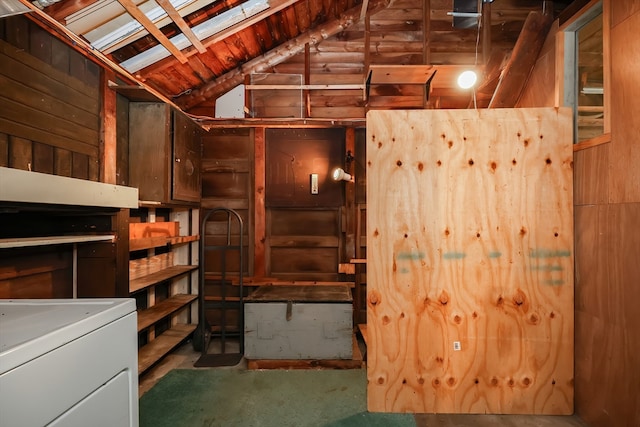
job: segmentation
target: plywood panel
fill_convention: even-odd
[[[573,410],[573,271],[572,130],[570,109],[548,109],[482,110],[370,111],[367,118],[367,235],[368,407],[369,411],[403,412],[508,413],[571,414]]]
[[[640,170],[637,166],[640,162],[640,152],[638,148],[637,137],[640,133],[640,123],[636,116],[640,108],[640,85],[633,83],[637,81],[637,71],[640,67],[640,39],[637,35],[637,30],[640,26],[640,13],[636,13],[611,30],[611,91],[613,95],[611,101],[611,130],[613,139],[609,150],[609,187],[609,203],[615,203],[636,202],[640,201]]]
[[[574,153],[574,167],[575,171],[574,176],[575,185],[574,192],[574,205],[598,204],[607,203],[608,197],[608,174],[609,152],[609,143],[578,151]]]

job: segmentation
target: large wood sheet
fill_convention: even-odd
[[[368,409],[372,411],[397,412],[572,414],[573,410],[573,271],[572,126],[570,109],[533,109],[370,111],[367,118],[367,221]]]

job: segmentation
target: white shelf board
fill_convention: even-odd
[[[62,244],[77,243],[101,241],[111,241],[116,237],[113,235],[70,235],[68,236],[52,236],[44,237],[22,238],[8,238],[0,239],[0,249],[9,248],[51,245]]]
[[[11,202],[100,207],[129,208],[138,209],[138,189],[136,188],[85,180],[4,167],[0,167],[0,202]]]

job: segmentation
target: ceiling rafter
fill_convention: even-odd
[[[183,64],[187,62],[188,58],[171,42],[149,18],[130,0],[117,0],[127,11],[131,16],[135,19],[160,43],[174,56]]]
[[[207,49],[193,32],[191,28],[184,20],[177,10],[173,6],[169,0],[155,0],[167,13],[171,19],[179,28],[182,32],[188,39],[191,43],[198,51],[200,53],[205,53]]]
[[[362,9],[359,5],[344,12],[340,16],[314,28],[254,59],[191,92],[177,99],[176,103],[186,110],[193,106],[211,99],[215,99],[242,83],[246,75],[263,72],[271,67],[280,63],[304,50],[306,44],[314,45],[327,38],[332,36],[354,24],[359,22]],[[369,0],[369,14],[374,14],[388,7],[391,2],[390,0]]]
[[[268,9],[258,13],[207,38],[202,41],[203,45],[208,48],[212,45],[221,41],[258,22],[263,20],[289,6],[297,2],[299,0],[274,0]],[[173,60],[170,58],[166,58],[136,72],[136,75],[141,76],[160,72],[169,67],[173,66]],[[183,53],[188,57],[190,57],[196,54],[196,50],[190,47],[185,49]]]

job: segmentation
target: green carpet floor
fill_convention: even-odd
[[[390,414],[368,413],[366,409],[366,370],[262,370],[250,371],[230,369],[181,369],[171,371],[140,399],[140,427],[147,427],[237,427],[379,427],[415,427],[414,416],[407,414]]]

